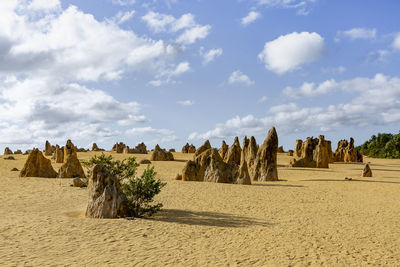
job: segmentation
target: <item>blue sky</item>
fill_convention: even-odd
[[[259,144],[263,142],[269,127],[276,126],[281,144],[287,149],[293,148],[296,139],[323,134],[335,143],[339,140],[353,136],[358,145],[377,132],[398,132],[400,119],[400,78],[398,72],[400,64],[400,22],[398,18],[400,1],[288,0],[189,1],[177,0],[155,0],[151,1],[113,0],[90,1],[72,0],[9,0],[0,2],[0,134],[0,149],[42,147],[46,138],[52,143],[63,144],[68,137],[80,146],[87,147],[94,141],[108,150],[116,141],[123,141],[132,147],[143,140],[151,148],[158,142],[162,147],[179,149],[184,143],[189,142],[199,145],[207,138],[218,148],[223,138],[230,144],[236,134],[240,137],[255,135]]]

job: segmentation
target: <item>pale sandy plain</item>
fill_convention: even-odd
[[[285,153],[278,156],[280,182],[255,183],[251,186],[194,182],[175,181],[174,177],[182,168],[187,160],[192,158],[191,154],[174,153],[176,162],[153,162],[159,177],[168,183],[157,199],[165,205],[163,211],[149,219],[88,219],[84,217],[87,200],[87,189],[73,188],[69,179],[18,178],[19,172],[10,172],[13,167],[21,169],[27,156],[15,155],[16,161],[8,161],[0,157],[0,266],[16,265],[39,266],[77,265],[150,266],[299,266],[309,265],[350,266],[379,265],[392,266],[400,264],[400,160],[366,159],[371,162],[374,178],[360,178],[363,164],[331,164],[329,169],[306,169],[286,167],[291,159]],[[80,160],[87,160],[94,152],[78,153]],[[150,158],[150,155],[135,155],[137,159]],[[118,159],[127,155],[111,153]],[[345,176],[352,177],[353,181],[344,180]],[[52,164],[57,171],[61,164]],[[141,165],[139,173],[144,169]]]

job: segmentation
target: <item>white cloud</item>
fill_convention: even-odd
[[[204,49],[204,47],[201,47],[200,50],[200,54],[203,58],[203,64],[205,65],[215,60],[215,59],[223,54],[223,49],[221,48],[215,49],[211,49],[205,52]]]
[[[330,92],[336,88],[337,84],[335,80],[332,79],[330,80],[325,81],[317,86],[315,83],[308,83],[306,82],[302,84],[299,88],[289,87],[291,86],[286,87],[283,91],[284,94],[290,97],[314,97],[320,95],[326,94]]]
[[[255,83],[246,75],[244,74],[239,70],[235,70],[237,71],[232,72],[229,78],[228,79],[228,83],[231,84],[240,84],[244,85],[249,86]]]
[[[112,0],[112,3],[117,5],[124,6],[132,5],[136,3],[136,0]]]
[[[392,47],[397,50],[400,50],[400,33],[397,33],[395,37],[392,44]]]
[[[122,24],[126,22],[132,18],[134,16],[135,12],[134,10],[130,10],[132,11],[128,11],[124,12],[120,11],[112,18],[111,17],[111,21],[113,21],[117,24]]]
[[[332,74],[332,75],[344,73],[346,70],[347,69],[343,66],[337,66],[339,67],[326,68],[322,68],[321,71],[325,73]]]
[[[381,74],[377,74],[372,78],[359,77],[349,80],[344,80],[337,83],[337,88],[344,92],[357,94],[350,102],[331,105],[324,107],[300,107],[295,103],[289,103],[271,107],[267,116],[258,118],[253,115],[249,115],[244,117],[237,116],[223,123],[217,124],[215,128],[206,132],[202,133],[195,132],[189,135],[189,139],[221,139],[234,136],[247,135],[258,135],[265,134],[271,126],[276,126],[279,133],[285,134],[313,130],[324,131],[340,127],[365,127],[390,123],[395,124],[400,122],[400,79],[399,77],[391,77]]]
[[[259,5],[265,5],[269,7],[284,8],[290,8],[297,9],[297,14],[300,15],[307,15],[310,13],[310,9],[309,5],[316,3],[319,0],[255,0],[257,1]]]
[[[39,11],[40,10],[48,11],[49,10],[59,9],[61,8],[61,4],[59,0],[34,0],[29,4],[28,9]]]
[[[262,96],[258,101],[258,103],[263,103],[267,101],[268,99],[268,97],[266,96]]]
[[[259,12],[255,11],[250,11],[247,16],[243,17],[241,20],[241,24],[246,26],[247,25],[254,22],[256,20],[261,17],[261,14]]]
[[[293,32],[266,43],[262,52],[258,56],[268,70],[272,71],[278,74],[282,74],[297,69],[303,64],[312,62],[318,60],[323,55],[324,49],[324,40],[318,33],[300,32],[302,33]]]
[[[192,44],[196,42],[197,40],[206,38],[207,37],[211,30],[211,26],[209,25],[201,26],[199,25],[192,28],[186,30],[176,39],[177,43],[188,44]]]
[[[337,34],[335,39],[336,41],[340,40],[340,37],[343,37],[351,39],[351,40],[362,39],[366,40],[367,39],[375,39],[376,37],[376,33],[377,33],[376,29],[358,28],[354,28],[344,31],[339,31]]]
[[[177,103],[183,106],[190,106],[194,105],[195,102],[191,100],[187,100],[183,101],[178,101]]]
[[[375,51],[368,53],[365,60],[370,63],[380,63],[384,62],[389,54],[389,51],[387,50],[377,50],[379,51]]]
[[[121,134],[117,127],[125,127],[148,121],[147,117],[142,112],[142,106],[133,100],[119,101],[106,92],[96,89],[96,83],[120,79],[128,72],[156,75],[162,74],[162,78],[170,79],[190,70],[189,62],[176,63],[179,52],[178,46],[166,43],[162,40],[154,40],[147,37],[139,37],[133,31],[121,29],[118,24],[108,19],[101,21],[71,5],[64,10],[54,5],[44,13],[42,9],[37,10],[43,1],[30,2],[22,1],[0,1],[0,66],[0,125],[5,125],[0,130],[0,142],[4,144],[25,144],[29,146],[40,144],[48,139],[63,143],[69,137],[86,143],[103,140]],[[130,18],[133,12],[120,15],[119,22]]]
[[[142,136],[151,135],[171,135],[175,132],[167,129],[157,129],[150,127],[141,127],[139,128],[132,128],[126,131],[126,134],[129,135],[138,135]]]
[[[178,19],[171,15],[158,13],[151,11],[142,17],[142,19],[153,32],[158,33],[163,32],[176,33],[180,31],[184,31],[177,37],[176,42],[179,44],[183,44],[185,45],[194,43],[198,40],[203,39],[208,36],[211,30],[211,25],[201,25],[196,23],[194,15],[188,13],[183,15]]]
[[[189,62],[185,61],[186,62],[182,62],[175,66],[174,64],[171,68],[167,68],[156,75],[156,79],[151,81],[147,84],[157,87],[168,83],[172,83],[176,82],[172,78],[182,75],[184,73],[188,72],[191,70]]]

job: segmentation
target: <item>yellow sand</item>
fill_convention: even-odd
[[[283,153],[278,156],[280,182],[257,183],[250,186],[194,182],[174,181],[175,176],[192,156],[174,152],[176,162],[154,162],[158,175],[167,185],[157,199],[164,204],[164,210],[153,218],[129,220],[85,219],[84,214],[87,202],[87,189],[69,187],[72,179],[18,178],[18,172],[10,172],[12,167],[22,168],[26,156],[16,155],[16,161],[0,160],[0,266],[15,265],[41,266],[48,265],[80,265],[197,266],[230,266],[345,265],[398,265],[400,261],[400,160],[369,159],[374,177],[370,178],[360,178],[364,164],[332,164],[329,169],[305,169],[285,167],[291,159]],[[78,154],[80,159],[88,159],[94,152]],[[136,155],[138,159],[150,158],[150,155]],[[352,177],[353,181],[345,181],[344,177]],[[52,164],[57,171],[61,164]],[[119,159],[127,156],[112,154]],[[144,169],[141,165],[139,173]]]

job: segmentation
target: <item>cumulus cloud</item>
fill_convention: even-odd
[[[257,56],[265,65],[267,69],[276,73],[281,74],[298,69],[301,65],[318,60],[323,55],[324,49],[324,40],[318,33],[300,32],[302,33],[293,32],[266,43],[262,52]]]
[[[120,135],[123,130],[114,130],[148,121],[147,117],[142,112],[142,105],[132,100],[118,101],[108,93],[96,88],[96,83],[121,79],[125,73],[145,73],[169,79],[190,70],[189,62],[176,63],[179,52],[178,46],[163,41],[138,36],[132,31],[122,29],[113,21],[106,19],[99,21],[92,15],[84,12],[72,5],[65,9],[58,8],[58,1],[14,1],[0,1],[0,66],[0,111],[1,117],[0,142],[4,144],[23,144],[30,146],[41,144],[47,139],[63,143],[68,138],[75,138],[81,142],[101,141],[116,135]],[[118,22],[122,23],[132,15],[132,13],[121,13]],[[43,11],[44,3],[54,3],[45,6],[49,8]]]
[[[377,33],[376,29],[358,28],[354,28],[344,31],[339,31],[336,36],[335,40],[337,41],[344,37],[345,38],[349,38],[350,40],[363,39],[365,40],[370,39],[375,39],[376,37],[376,33]]]
[[[240,70],[235,70],[237,71],[232,72],[228,79],[228,83],[231,84],[240,84],[244,85],[249,86],[255,83],[247,75],[243,74]]]
[[[223,49],[221,48],[215,49],[211,49],[207,51],[204,51],[204,47],[201,47],[200,50],[200,54],[203,58],[203,64],[205,65],[215,60],[215,58],[216,58],[222,55],[223,51]]]
[[[290,86],[286,87],[283,91],[284,94],[290,97],[315,97],[321,95],[327,94],[333,90],[337,87],[337,84],[335,80],[331,79],[323,82],[317,85],[314,83],[310,83],[306,82],[302,84],[299,88],[290,87]]]
[[[177,103],[183,106],[190,106],[194,105],[195,102],[191,100],[187,100],[183,101],[178,101]]]
[[[255,11],[250,11],[247,16],[243,17],[241,20],[241,24],[245,26],[252,23],[256,20],[261,17],[261,14],[259,12]]]
[[[346,68],[343,66],[337,66],[339,67],[323,68],[322,67],[322,72],[334,75],[336,74],[340,74],[346,71]]]
[[[184,31],[177,37],[176,42],[180,44],[193,44],[198,40],[203,39],[208,36],[211,30],[211,25],[200,25],[195,22],[195,18],[193,14],[189,13],[183,15],[179,18],[175,18],[174,16],[151,11],[142,17],[142,19],[147,25],[149,29],[156,33],[165,32],[174,33]]]
[[[337,88],[348,93],[352,93],[356,95],[352,100],[346,103],[333,104],[326,107],[301,107],[294,103],[289,103],[271,107],[268,112],[268,116],[258,118],[253,115],[249,115],[244,117],[237,116],[223,123],[217,124],[215,128],[203,133],[194,132],[189,135],[189,139],[223,139],[229,137],[240,135],[258,135],[265,134],[271,126],[276,126],[279,132],[283,134],[312,130],[325,131],[329,129],[340,127],[363,127],[367,126],[380,125],[384,123],[400,123],[400,100],[400,78],[386,76],[382,74],[376,74],[373,78],[359,77],[349,80],[344,80],[337,83]]]

